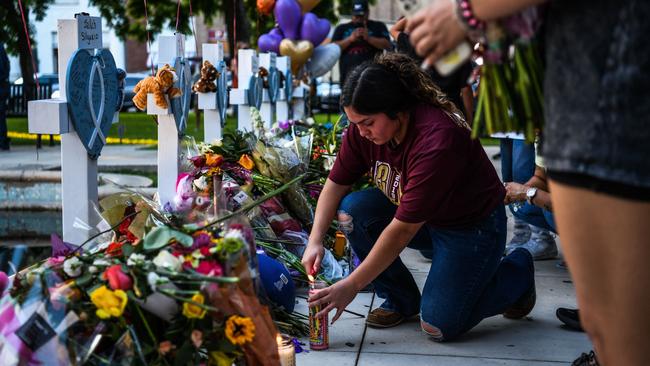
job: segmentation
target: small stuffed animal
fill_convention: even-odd
[[[193,85],[192,90],[195,92],[202,93],[215,92],[217,89],[215,81],[219,76],[219,72],[217,71],[216,67],[206,60],[204,61],[200,72],[201,76],[197,82]]]
[[[146,109],[147,101],[147,94],[152,93],[154,97],[154,101],[157,106],[164,109],[168,108],[168,103],[165,97],[166,94],[170,99],[179,97],[183,94],[179,88],[173,87],[173,83],[177,80],[177,77],[174,69],[166,63],[164,66],[160,67],[155,77],[150,76],[138,82],[134,88],[135,95],[132,99],[136,107],[143,111]]]
[[[267,89],[269,88],[268,79],[269,72],[266,68],[262,67],[259,67],[258,75],[263,81],[263,87]]]

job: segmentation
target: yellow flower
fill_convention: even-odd
[[[122,315],[128,301],[127,293],[122,290],[117,290],[113,291],[109,289],[104,285],[94,290],[90,295],[90,299],[97,308],[96,315],[102,319],[106,319],[110,317],[118,317]]]
[[[255,326],[253,322],[250,318],[233,315],[226,321],[226,325],[225,334],[228,339],[232,344],[239,345],[243,345],[247,343],[252,341],[255,335]]]
[[[245,168],[245,169],[252,170],[254,166],[254,163],[250,156],[249,156],[246,154],[242,154],[238,162],[241,166]]]
[[[192,303],[186,302],[183,305],[183,315],[189,318],[195,318],[202,319],[205,315],[207,311],[201,307]],[[198,293],[193,295],[192,299],[195,303],[204,304],[205,300],[203,294]]]

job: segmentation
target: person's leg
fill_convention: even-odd
[[[501,158],[502,165],[501,168],[503,182],[510,182],[515,181],[515,170],[520,169],[525,161],[530,162],[529,156],[526,153],[529,149],[522,149],[520,140],[502,139],[500,144],[502,160]],[[530,240],[531,232],[529,224],[525,222],[516,216],[514,216],[513,236],[506,246],[505,252],[508,253],[526,243]],[[517,150],[515,155],[514,146],[516,140],[517,142]],[[533,165],[534,163],[534,150],[533,152]],[[518,176],[523,172],[517,172]],[[517,162],[519,164],[515,164],[515,157]]]
[[[522,184],[528,181],[533,176],[535,169],[535,145],[527,143],[523,140],[513,140],[512,145],[512,181]]]
[[[545,218],[544,214],[544,210],[536,206],[528,204],[529,203],[525,202],[519,205],[516,210],[513,210],[513,216],[521,220],[527,224],[541,228],[547,230],[552,230],[552,227],[548,223]]]
[[[650,203],[628,200],[564,184],[551,180],[551,186],[555,218],[562,241],[565,257],[575,284],[582,325],[594,344],[599,361],[606,365],[650,365],[650,353],[647,349],[650,332],[650,270],[647,261],[650,256]]]
[[[381,233],[393,218],[397,207],[393,204],[376,188],[351,193],[344,197],[339,206],[338,214],[339,228],[346,236],[354,251],[362,261],[366,258]],[[418,314],[420,301],[420,292],[410,272],[398,257],[393,263],[372,282],[378,296],[387,299],[381,307],[386,310],[394,311],[406,316]],[[427,229],[423,227],[413,240],[431,243]]]
[[[543,214],[547,225],[549,229],[553,232],[557,234],[557,229],[553,212],[547,210],[543,210]]]
[[[531,236],[527,243],[521,245],[532,253],[536,260],[549,259],[557,257],[557,246],[553,237],[549,231],[548,226],[542,216],[541,209],[538,210],[539,219],[538,224],[531,224]],[[513,180],[518,183],[524,184],[532,177],[535,171],[535,145],[527,143],[523,140],[515,140],[513,143]],[[511,211],[515,211],[513,205],[510,205]]]
[[[5,150],[9,148],[9,139],[7,136],[7,125],[6,116],[7,104],[7,100],[9,96],[9,89],[0,87],[0,148]]]
[[[533,283],[532,259],[526,251],[518,250],[501,261],[505,242],[506,230],[505,208],[500,206],[486,219],[475,227],[464,230],[432,230],[433,244],[435,248],[432,265],[423,290],[421,310],[421,328],[435,340],[452,340],[470,329],[486,317],[502,313],[530,290]]]
[[[509,182],[513,180],[512,149],[512,139],[506,138],[500,140],[501,167],[502,179],[503,182]]]

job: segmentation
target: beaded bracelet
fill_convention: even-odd
[[[471,5],[470,0],[456,0],[457,9],[457,13],[459,18],[464,25],[471,30],[475,31],[485,29],[485,22],[478,19],[474,14]]]
[[[478,19],[473,13],[470,0],[452,0],[456,6],[456,15],[458,20],[465,29],[470,40],[481,43],[485,41],[486,22]]]

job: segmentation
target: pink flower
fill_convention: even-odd
[[[66,257],[64,256],[60,256],[56,257],[51,257],[47,259],[47,265],[51,267],[57,266],[62,264],[66,259]]]
[[[133,285],[133,281],[130,276],[124,273],[120,264],[110,266],[103,274],[104,279],[108,280],[110,287],[114,290],[127,290],[131,289]]]

